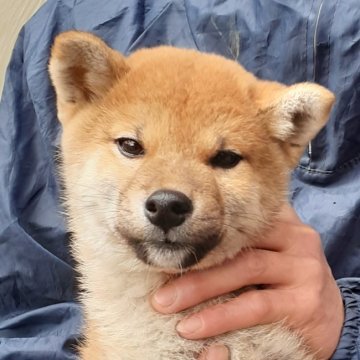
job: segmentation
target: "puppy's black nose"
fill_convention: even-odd
[[[164,230],[165,232],[174,227],[181,225],[185,220],[188,215],[190,215],[193,209],[192,202],[185,194],[177,191],[163,189],[154,192],[146,201],[145,206],[145,213],[150,222],[155,225]]]

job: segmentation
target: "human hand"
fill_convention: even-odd
[[[292,208],[285,206],[275,226],[268,236],[259,242],[256,249],[244,251],[231,260],[211,269],[189,273],[172,281],[156,292],[150,301],[154,309],[165,314],[173,313],[194,306],[211,298],[228,293],[249,285],[263,285],[261,290],[251,290],[243,293],[231,301],[209,307],[180,321],[176,329],[182,337],[189,339],[197,339],[210,337],[234,330],[283,321],[292,329],[302,334],[306,343],[317,355],[319,359],[329,359],[336,348],[342,328],[344,317],[342,297],[323,253],[320,237],[316,231],[302,223]],[[220,360],[227,359],[226,349],[217,347],[211,351],[222,351],[224,355],[209,357]],[[201,356],[206,359],[206,353]]]

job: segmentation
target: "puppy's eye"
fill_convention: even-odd
[[[229,150],[222,150],[224,151],[219,151],[215,156],[210,159],[210,165],[214,167],[217,167],[225,169],[229,169],[235,167],[243,158],[242,156],[236,153]]]
[[[132,158],[144,155],[144,149],[140,143],[133,139],[129,138],[120,138],[116,140],[116,142],[120,151],[124,156]]]

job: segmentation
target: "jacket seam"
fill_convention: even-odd
[[[192,28],[190,24],[188,13],[188,9],[186,4],[186,0],[184,0],[183,5],[184,3],[184,7],[186,20],[188,24],[191,36],[192,36],[194,42],[197,49],[200,50]]]
[[[360,162],[360,154],[357,154],[355,157],[341,165],[342,166],[337,167],[332,170],[323,170],[310,168],[302,165],[298,165],[297,168],[310,173],[316,173],[328,175],[333,174],[339,171],[357,164]]]

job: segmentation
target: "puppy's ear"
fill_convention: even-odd
[[[116,81],[123,77],[129,70],[129,69],[123,56],[110,48],[101,40],[95,36],[88,33],[74,31],[70,31],[61,34],[56,37],[51,53],[49,65],[50,76],[57,95],[58,116],[60,121],[64,122],[73,116],[76,111],[88,104],[100,99],[106,94]]]
[[[265,105],[261,111],[267,118],[267,122],[271,133],[274,138],[283,143],[284,147],[291,159],[292,165],[295,166],[306,146],[324,126],[328,118],[335,99],[334,95],[329,91],[320,85],[309,83],[302,83],[287,87],[282,86],[277,88],[273,88],[274,92],[270,96],[271,100]]]

